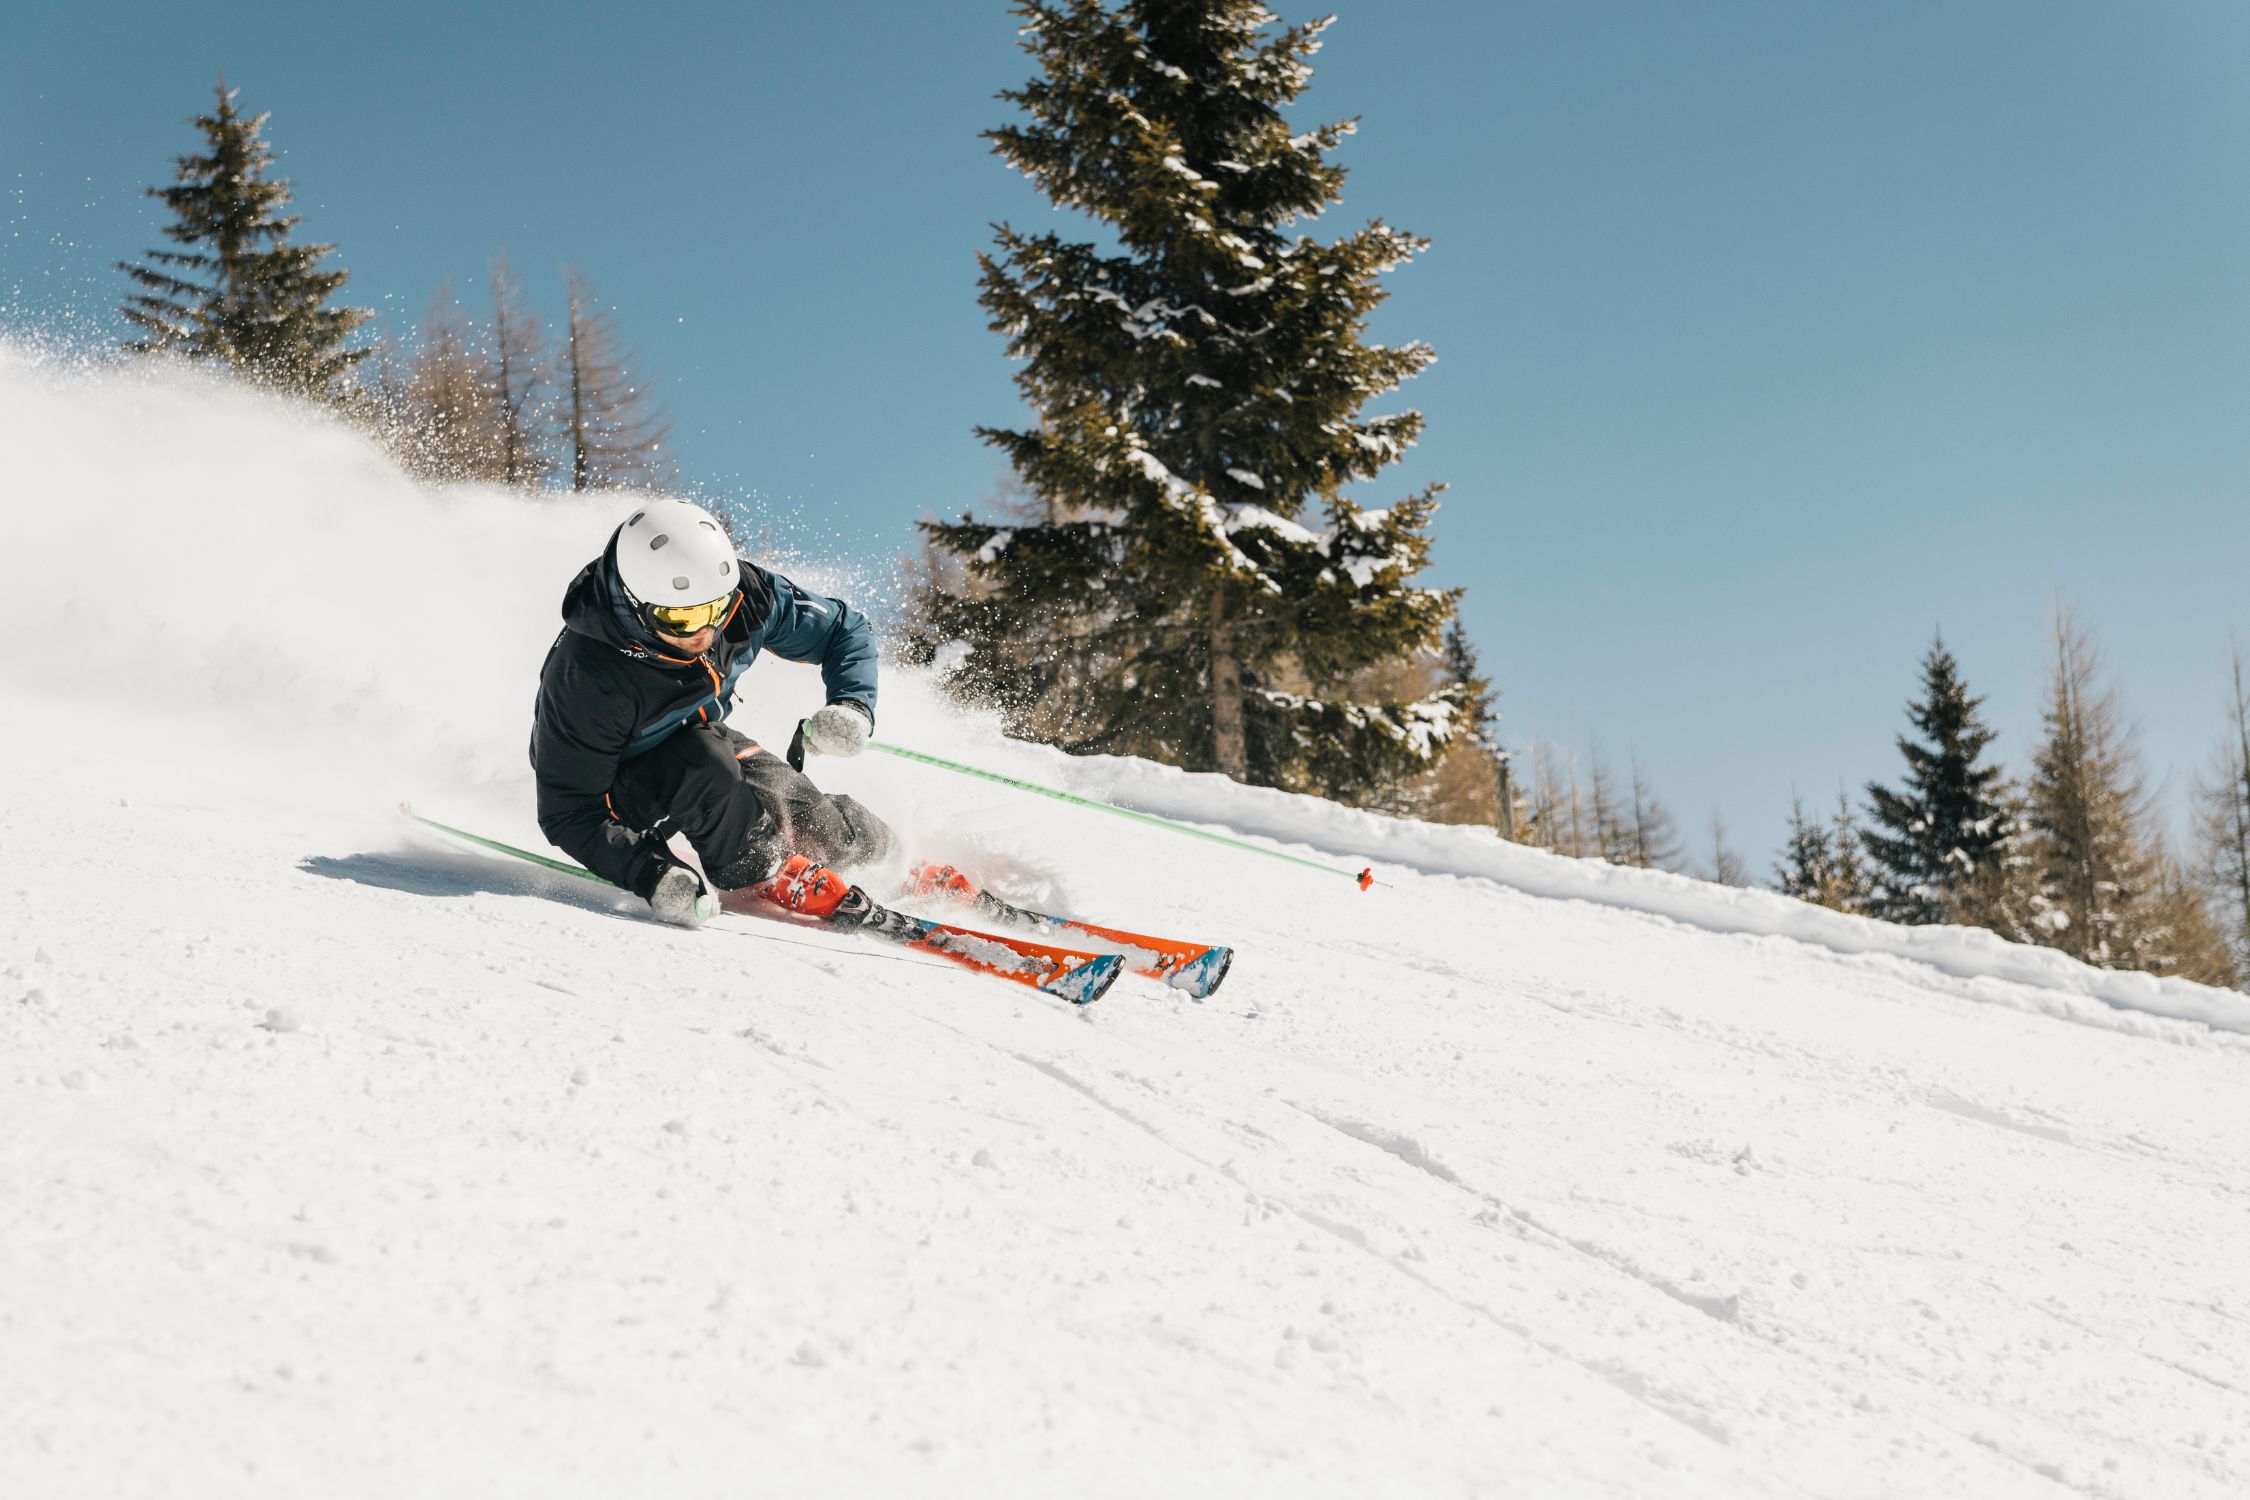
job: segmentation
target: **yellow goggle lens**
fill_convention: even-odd
[[[649,606],[650,620],[664,633],[681,636],[691,635],[709,626],[723,622],[735,596],[731,593],[714,601],[690,606]]]

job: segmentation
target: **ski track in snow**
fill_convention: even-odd
[[[932,960],[747,918],[676,932],[606,887],[433,844],[387,811],[403,795],[438,817],[534,847],[521,721],[562,581],[608,522],[592,509],[463,495],[402,526],[421,498],[336,434],[200,388],[59,381],[0,364],[1,448],[150,531],[144,600],[164,630],[97,634],[58,677],[57,604],[36,578],[0,605],[18,652],[1,672],[0,778],[0,1495],[16,1496],[738,1493],[2214,1497],[2250,1492],[2250,1039],[2212,992],[2135,990],[1952,941],[1929,953],[1748,901],[1551,861],[1469,868],[1461,834],[1307,812],[1299,852],[1393,853],[1377,890],[874,756],[816,770],[1026,902],[1237,947],[1235,972],[1206,1004],[1134,977],[1085,1010]],[[490,608],[525,617],[474,654],[425,636],[265,638],[227,590],[183,583],[172,513],[245,503],[149,468],[188,421],[260,437],[274,472],[228,477],[250,495],[330,496],[336,602],[383,609],[409,563],[430,598],[458,587],[413,539],[431,525],[514,538],[526,558]],[[1298,802],[1113,762],[1077,784],[1260,836]],[[1054,770],[894,673],[882,704],[886,738],[1028,775]],[[737,723],[776,737],[820,695],[810,672],[761,664]],[[129,717],[67,676],[147,682]]]

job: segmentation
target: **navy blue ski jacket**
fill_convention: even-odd
[[[642,835],[613,818],[607,800],[620,762],[645,752],[688,725],[722,723],[733,706],[737,680],[762,651],[820,666],[829,702],[856,702],[873,718],[876,702],[877,654],[867,617],[840,599],[812,594],[781,575],[739,559],[742,588],[711,649],[698,658],[671,655],[626,606],[614,566],[614,537],[609,550],[582,569],[566,590],[562,608],[564,626],[543,665],[530,745],[540,829],[555,845],[603,878],[624,886]]]

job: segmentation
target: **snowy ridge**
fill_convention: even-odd
[[[1280,847],[1429,874],[1478,878],[1550,900],[1580,900],[1669,919],[1712,932],[1792,939],[1843,954],[1880,956],[1925,964],[1954,979],[1997,981],[2056,992],[2056,1014],[2134,1030],[2133,1020],[2072,1001],[2094,1001],[2112,1010],[2192,1021],[2230,1032],[2250,1034],[2250,996],[2179,980],[2093,968],[2052,950],[2010,943],[1982,930],[1955,927],[1909,928],[1839,913],[1766,891],[1725,887],[1666,872],[1617,867],[1595,859],[1572,859],[1502,841],[1490,830],[1397,819],[1271,789],[1242,787],[1218,775],[1197,775],[1131,758],[1070,756],[1046,747],[1009,741],[1004,752],[1008,774],[1181,821],[1269,838]]]
[[[1377,889],[882,756],[814,768],[1019,902],[1238,948],[1233,974],[1208,1004],[1133,978],[1084,1010],[927,959],[741,917],[680,933],[597,883],[432,844],[402,828],[394,803],[536,848],[523,735],[561,589],[623,507],[414,489],[349,431],[189,377],[67,372],[0,352],[0,497],[16,567],[0,604],[0,1364],[0,1494],[16,1497],[742,1494],[1795,1497],[1814,1494],[2233,1498],[2250,1489],[2242,1235],[2250,1205],[2250,1040],[2208,1022],[2113,1008],[2068,971],[1889,949],[1783,902],[1505,850],[1469,831],[1422,828],[1124,762],[1067,762],[957,714],[911,675],[885,679],[883,737],[1383,872]],[[812,672],[761,663],[735,722],[776,741],[820,695]]]

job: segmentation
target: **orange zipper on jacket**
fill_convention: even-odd
[[[684,665],[691,663],[702,666],[711,679],[713,690],[713,701],[720,701],[724,692],[724,685],[721,676],[706,655],[689,658],[672,657],[660,652],[652,652],[659,660]],[[734,604],[725,620],[721,621],[717,629],[723,631],[742,607],[742,597],[738,591]],[[700,719],[705,725],[711,722],[708,709],[700,707],[696,710]]]

